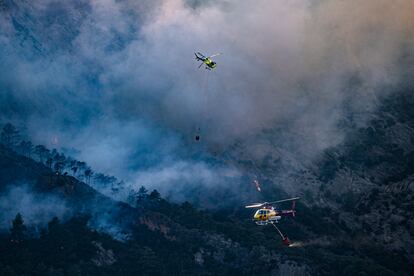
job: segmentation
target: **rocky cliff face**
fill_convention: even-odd
[[[351,127],[342,143],[321,153],[310,162],[308,158],[304,159],[285,149],[283,144],[276,144],[278,133],[272,129],[256,138],[259,146],[252,149],[251,142],[248,149],[241,143],[236,145],[226,154],[229,161],[259,176],[263,181],[263,190],[277,193],[281,190],[292,195],[301,194],[306,205],[329,208],[337,217],[337,223],[358,242],[365,239],[365,243],[375,243],[391,251],[401,251],[412,260],[414,232],[412,226],[413,214],[414,140],[414,99],[412,89],[408,88],[384,100],[381,106],[372,114],[370,119],[364,127]],[[261,151],[260,144],[265,145]]]
[[[16,1],[10,0],[2,0],[0,3],[0,8],[2,12],[1,26],[3,35],[11,39],[16,44],[15,47],[26,50],[26,54],[36,53],[36,55],[43,56],[62,50],[66,51],[70,50],[73,41],[79,33],[80,26],[85,17],[90,11],[88,7],[87,1],[73,1],[69,3],[61,4],[53,4],[46,9],[44,9],[48,4],[40,5],[31,1],[20,0]],[[54,43],[46,43],[44,42],[53,42]]]

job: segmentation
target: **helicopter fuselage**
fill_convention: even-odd
[[[209,58],[207,58],[203,60],[203,63],[207,66],[212,69],[216,67],[217,66],[216,62],[213,61]]]
[[[217,64],[217,63],[213,61],[210,57],[206,57],[200,53],[195,53],[196,60],[202,61],[206,66],[207,67],[205,68],[210,70],[216,68]]]
[[[265,208],[257,210],[253,218],[254,222],[258,225],[265,225],[269,223],[278,223],[279,220],[284,216],[295,216],[295,211],[293,210],[276,210],[272,207],[273,208]]]

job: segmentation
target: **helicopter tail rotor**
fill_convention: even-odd
[[[295,217],[296,213],[295,206],[296,208],[296,203],[295,199],[292,203],[292,216]]]

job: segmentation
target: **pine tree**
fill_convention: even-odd
[[[87,168],[87,164],[85,162],[81,161],[77,161],[76,165],[78,174],[80,179],[81,179],[84,173]]]
[[[84,172],[85,178],[85,182],[86,180],[87,184],[90,184],[90,180],[92,175],[93,175],[93,171],[88,167]]]
[[[148,190],[143,186],[141,186],[138,191],[136,196],[136,200],[138,204],[139,203],[144,200],[148,197]]]
[[[76,174],[78,169],[77,164],[77,160],[70,158],[67,158],[67,160],[68,162],[68,159],[70,159],[69,162],[68,167],[68,169],[69,167],[72,172],[72,176],[76,177]]]
[[[162,274],[161,271],[162,264],[160,263],[160,259],[152,249],[148,247],[142,247],[140,251],[138,265],[141,269],[141,274],[144,275],[158,275]]]
[[[161,196],[159,192],[155,189],[150,193],[149,198],[152,200],[160,200],[161,198]]]
[[[45,146],[41,145],[36,145],[34,149],[34,153],[38,156],[39,160],[39,161],[43,163],[45,158],[49,152],[49,151]]]
[[[17,151],[21,154],[25,156],[30,158],[33,151],[33,144],[29,141],[21,141],[17,146]]]
[[[143,186],[141,186],[137,193],[134,189],[129,192],[128,201],[130,204],[136,207],[143,207],[145,202],[148,198],[148,190]]]
[[[10,230],[11,234],[11,241],[16,243],[20,242],[24,239],[26,230],[26,225],[25,227],[23,219],[20,213],[18,213],[15,218],[12,222],[12,226]]]
[[[46,161],[46,165],[50,168],[51,168],[53,163],[53,159],[49,157]]]
[[[64,154],[62,154],[57,153],[53,155],[54,169],[57,174],[62,174],[63,171],[65,167],[66,162],[65,164],[66,158]]]
[[[12,124],[8,123],[3,127],[0,137],[0,140],[2,144],[9,148],[12,148],[17,144],[19,136],[19,132]]]

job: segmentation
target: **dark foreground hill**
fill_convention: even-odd
[[[297,206],[302,215],[295,221],[286,221],[283,226],[294,241],[303,241],[296,246],[288,248],[281,245],[279,238],[272,228],[259,228],[249,221],[250,212],[242,209],[222,210],[214,212],[196,210],[189,202],[178,205],[167,202],[153,193],[142,198],[135,208],[108,198],[73,177],[54,174],[48,167],[0,146],[0,164],[1,196],[8,196],[11,190],[24,186],[24,193],[30,193],[36,198],[53,197],[55,206],[57,201],[69,210],[60,219],[47,218],[47,221],[31,221],[34,215],[22,209],[23,221],[27,212],[26,229],[17,240],[3,225],[0,246],[0,275],[7,275],[236,275],[356,275],[409,275],[413,266],[398,252],[390,253],[375,245],[356,248],[343,227],[335,222],[329,210],[321,208],[308,209],[304,204]],[[35,203],[31,203],[34,210],[39,207]],[[11,207],[1,212],[10,212]]]

